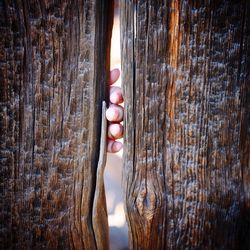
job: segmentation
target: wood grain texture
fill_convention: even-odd
[[[101,116],[102,102],[106,97],[106,85],[109,68],[109,50],[113,17],[113,1],[74,0],[68,1],[58,1],[34,0],[24,1],[0,1],[0,163],[0,249],[97,249],[97,239],[93,229],[92,214],[94,196],[96,184],[96,171],[98,162],[101,125]],[[108,235],[105,231],[102,236]],[[104,238],[99,240],[109,240]]]
[[[96,237],[97,250],[104,250],[109,249],[109,228],[107,218],[108,214],[107,213],[106,199],[104,183],[104,170],[106,165],[107,153],[107,127],[106,110],[107,110],[105,101],[103,101],[102,106],[102,118],[101,131],[100,148],[98,164],[97,168],[96,181],[96,187],[94,196],[93,211],[92,218],[93,222],[93,226]]]
[[[122,76],[125,105],[124,183],[126,213],[129,229],[130,249],[249,249],[250,194],[249,133],[249,38],[250,34],[249,25],[249,1],[158,1],[146,0],[132,1],[121,1],[121,24]]]

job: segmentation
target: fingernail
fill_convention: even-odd
[[[114,124],[110,125],[111,134],[116,137],[117,136],[120,134],[120,126],[117,124]]]
[[[114,142],[113,146],[113,150],[116,152],[120,151],[122,149],[123,145],[121,142]]]
[[[110,76],[110,82],[112,83],[116,82],[114,81],[119,78],[120,74],[120,70],[117,68],[116,68],[112,70]]]
[[[110,96],[110,101],[113,103],[118,103],[120,98],[119,94],[115,93],[112,93]]]
[[[109,121],[112,121],[118,119],[119,115],[118,111],[112,108],[111,108],[107,110],[106,115],[106,116]]]

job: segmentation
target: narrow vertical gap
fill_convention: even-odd
[[[123,162],[122,157],[123,151],[113,154],[108,153],[104,179],[105,185],[106,198],[108,214],[108,218],[110,235],[110,250],[123,250],[128,249],[128,231],[125,217],[123,200],[122,191],[122,168]],[[121,69],[120,46],[120,28],[119,5],[119,1],[115,0],[114,18],[111,43],[110,60],[110,69],[118,68]],[[113,86],[121,86],[121,76]],[[123,139],[118,140],[123,142]]]

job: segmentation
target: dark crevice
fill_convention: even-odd
[[[95,28],[95,41],[94,62],[95,66],[94,71],[94,79],[95,91],[96,95],[94,100],[96,111],[98,115],[95,119],[96,133],[95,150],[93,153],[92,159],[94,160],[93,165],[94,169],[92,171],[93,177],[92,175],[93,181],[91,190],[90,209],[90,215],[94,214],[93,213],[93,209],[95,192],[97,184],[96,181],[97,175],[97,168],[99,156],[100,148],[101,128],[102,106],[102,101],[105,100],[108,104],[108,90],[107,83],[109,79],[110,63],[111,38],[113,25],[114,11],[114,0],[108,1],[103,0],[96,3]],[[97,240],[95,237],[95,243],[97,248]],[[91,218],[91,223],[93,229],[93,222]]]
[[[135,53],[136,47],[136,38],[137,26],[136,28],[137,22],[137,3],[133,3],[133,42],[132,47],[133,65],[133,77],[132,82],[133,96],[131,97],[132,99],[133,107],[132,105],[133,119],[133,176],[137,175],[136,174],[136,160],[137,162],[136,155],[136,116],[137,112],[136,105],[137,92],[136,91],[136,57]],[[129,190],[129,194],[131,194],[131,190]]]

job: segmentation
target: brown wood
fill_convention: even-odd
[[[150,1],[143,0],[136,1],[121,1],[121,25],[122,73],[125,107],[124,184],[126,208],[131,249],[249,249],[250,208],[249,125],[249,34],[250,13],[249,1]]]
[[[0,249],[97,249],[97,242],[108,241],[108,231],[101,233],[101,226],[97,236],[93,229],[93,220],[92,215],[94,195],[96,186],[96,170],[98,162],[101,127],[101,110],[102,102],[106,97],[106,85],[109,68],[109,50],[113,17],[113,1],[97,1],[93,0],[75,1],[55,1],[35,0],[23,1],[1,1],[0,6],[0,162]],[[102,221],[107,221],[107,217],[103,217]],[[107,243],[103,249],[107,249]]]
[[[104,182],[104,170],[106,165],[107,153],[107,127],[106,110],[107,110],[105,101],[103,101],[102,108],[102,124],[101,128],[100,149],[99,157],[96,176],[96,187],[94,196],[93,211],[92,215],[93,227],[96,238],[96,244],[98,250],[102,250],[109,249],[109,229],[107,217],[107,211],[105,191]]]

